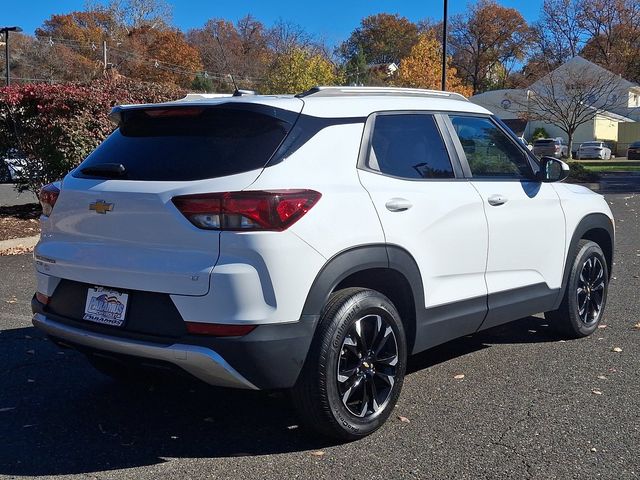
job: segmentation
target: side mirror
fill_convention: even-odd
[[[558,182],[567,178],[570,171],[569,165],[563,161],[553,157],[546,156],[541,158],[540,165],[540,169],[537,176],[539,181],[544,182]]]

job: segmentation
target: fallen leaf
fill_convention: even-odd
[[[24,427],[22,428],[28,428],[33,427],[36,425],[34,424],[27,424],[22,426]]]
[[[602,329],[607,328],[607,325],[606,324],[602,324],[597,326],[599,327],[597,328]]]
[[[401,416],[396,417],[402,422],[405,423],[410,423],[410,421],[407,417]]]
[[[639,330],[640,330],[640,322],[636,323],[633,327],[634,329]]]
[[[618,353],[623,351],[622,348],[618,347],[613,347],[612,351]]]
[[[288,428],[286,429],[292,430],[296,429],[300,426],[296,425],[290,425],[286,427]]]
[[[27,379],[27,382],[30,383],[35,383],[35,380],[33,379]]]
[[[528,333],[537,333],[537,331],[532,329],[528,330]]]
[[[597,378],[601,380],[606,380],[607,378],[607,377],[603,375],[599,375]]]
[[[176,439],[180,438],[177,436],[171,436],[170,438],[175,440]]]
[[[592,393],[596,395],[602,395],[602,391],[595,389],[591,391],[593,392]]]
[[[593,447],[589,450],[592,452],[597,452],[597,449],[594,447]]]
[[[460,380],[465,378],[465,375],[463,374],[458,374],[454,376],[454,379]]]
[[[26,353],[30,355],[34,355],[35,351],[31,349],[32,350],[27,350]]]
[[[311,452],[311,455],[320,457],[325,455],[325,452],[320,450],[316,451]]]
[[[10,411],[15,409],[15,407],[2,407],[4,408],[0,408],[0,412],[5,412]]]

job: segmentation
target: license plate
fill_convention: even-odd
[[[97,323],[120,327],[124,324],[128,298],[128,294],[100,287],[89,288],[85,307],[85,311],[83,319]]]

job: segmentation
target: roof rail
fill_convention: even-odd
[[[468,101],[466,97],[458,93],[442,91],[413,88],[381,87],[365,87],[343,86],[317,86],[295,96],[301,98],[310,96],[319,97],[361,96],[410,96],[440,98],[447,98]]]

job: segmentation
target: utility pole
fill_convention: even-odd
[[[442,71],[441,88],[444,92],[446,90],[447,50],[447,34],[448,12],[448,0],[443,0],[444,4],[443,21],[442,47]]]
[[[17,32],[21,32],[22,28],[15,26],[10,27],[1,27],[0,30],[1,33],[4,33],[5,41],[5,69],[6,81],[5,85],[8,86],[10,85],[10,72],[9,49],[9,32],[12,31]]]
[[[103,76],[107,75],[106,74],[107,68],[107,43],[105,39],[103,42]]]

